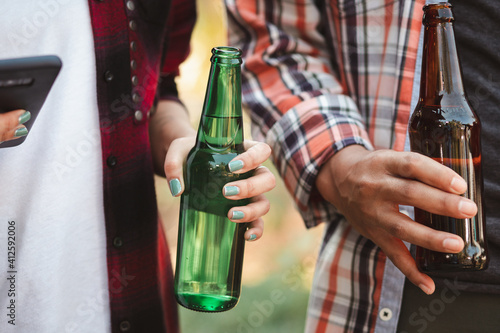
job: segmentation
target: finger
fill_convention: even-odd
[[[23,110],[17,110],[4,113],[0,113],[0,142],[6,141],[23,136],[27,135],[27,129],[21,125],[27,121],[31,118],[31,113],[27,111]]]
[[[392,178],[387,184],[391,185],[383,188],[391,190],[386,193],[391,199],[400,204],[405,205],[414,206],[429,212],[436,214],[463,219],[472,217],[477,214],[477,205],[470,199],[454,194],[446,192],[418,181],[400,178]]]
[[[460,236],[445,232],[436,230],[414,221],[404,214],[400,213],[388,214],[384,219],[384,224],[379,226],[393,237],[397,238],[422,247],[435,251],[447,253],[458,253],[463,249],[464,245],[463,239]]]
[[[405,153],[390,154],[390,160],[388,164],[388,171],[392,173],[403,177],[416,179],[424,183],[448,192],[457,194],[461,194],[465,192],[467,188],[467,184],[463,178],[458,175],[455,171],[430,158],[418,153],[404,152]]]
[[[419,271],[419,270],[413,258],[403,242],[389,235],[384,235],[382,232],[375,241],[381,248],[385,254],[393,263],[408,279],[410,281],[422,290],[427,294],[432,294],[435,289],[434,281],[427,275]]]
[[[245,232],[244,237],[247,241],[253,241],[257,240],[261,238],[263,234],[264,224],[264,222],[262,218],[260,218],[256,220],[249,223],[249,229]]]
[[[23,125],[19,125],[19,126],[13,129],[6,132],[4,136],[5,138],[5,140],[4,141],[0,141],[0,143],[3,142],[8,141],[22,137],[26,136],[28,133],[28,129]]]
[[[183,164],[189,152],[193,146],[195,141],[195,137],[188,137],[184,138],[180,138],[173,141],[170,145],[166,155],[164,166],[165,175],[168,182],[171,193],[174,197],[180,196],[184,190],[183,169]]]
[[[229,210],[228,214],[228,218],[232,221],[237,223],[254,221],[268,213],[270,206],[270,202],[264,195],[260,195],[254,198],[253,197],[253,202],[245,206],[234,207]]]
[[[15,129],[11,131],[12,135],[13,138],[16,139],[27,135],[28,133],[28,129],[23,125],[19,125],[19,126],[15,128]]]
[[[223,193],[226,198],[233,200],[237,200],[241,199],[254,197],[258,195],[262,194],[271,190],[275,187],[276,183],[275,178],[273,174],[267,167],[262,166],[257,168],[253,176],[246,179],[233,182],[226,184],[223,189]]]
[[[237,173],[243,173],[256,168],[263,163],[268,159],[271,153],[271,148],[266,144],[261,142],[251,141],[245,141],[246,151],[233,159],[228,165],[229,171]]]

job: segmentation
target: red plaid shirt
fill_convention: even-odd
[[[173,79],[178,71],[178,66],[185,58],[188,51],[190,35],[196,17],[194,0],[89,0],[89,5],[95,43],[98,100],[102,145],[102,158],[107,247],[108,276],[112,332],[138,332],[143,333],[178,332],[177,307],[173,294],[172,271],[167,244],[157,214],[152,162],[148,133],[148,113],[157,99],[177,99],[177,93]]]

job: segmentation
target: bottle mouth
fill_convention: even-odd
[[[438,2],[440,3],[426,4],[423,8],[424,13],[422,21],[423,25],[434,25],[440,23],[453,22],[454,20],[452,9],[452,5],[447,2]]]
[[[211,61],[214,62],[226,64],[241,64],[242,62],[241,58],[242,52],[239,48],[228,46],[221,46],[219,47],[214,47],[212,50],[212,54]]]

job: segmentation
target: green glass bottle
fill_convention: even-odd
[[[184,170],[185,190],[181,198],[175,281],[175,293],[178,303],[189,309],[207,312],[216,312],[228,310],[235,306],[238,301],[240,293],[246,224],[232,222],[226,217],[231,207],[247,205],[250,200],[229,200],[224,197],[222,191],[225,184],[232,181],[247,178],[251,173],[239,174],[230,173],[227,165],[234,157],[243,152],[243,128],[241,102],[241,50],[230,47],[218,47],[212,49],[211,66],[207,89],[195,146],[189,153]]]

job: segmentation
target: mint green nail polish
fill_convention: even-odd
[[[225,186],[224,189],[224,195],[227,196],[232,196],[236,195],[240,193],[240,189],[236,186]]]
[[[19,124],[23,124],[30,120],[31,118],[31,113],[29,111],[25,111],[21,116],[19,116],[18,120]]]
[[[241,211],[233,211],[232,215],[232,219],[235,220],[240,220],[244,218],[244,213]]]
[[[257,236],[254,234],[252,234],[248,239],[248,241],[252,241],[256,240]]]
[[[14,136],[15,137],[19,137],[26,136],[28,134],[28,130],[27,129],[23,127],[24,128],[20,128],[15,131]]]
[[[177,196],[181,191],[182,187],[180,182],[179,179],[173,179],[169,181],[169,186],[172,196]]]
[[[236,161],[231,161],[228,165],[228,167],[230,172],[234,172],[239,170],[243,168],[244,164],[244,162],[240,160],[234,160]]]

